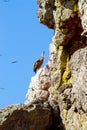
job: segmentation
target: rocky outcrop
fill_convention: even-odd
[[[42,68],[38,71],[36,76],[32,77],[28,92],[27,93],[26,97],[27,99],[25,103],[27,104],[29,101],[29,103],[37,100],[42,100],[47,101],[48,100],[49,94],[48,90],[51,85],[51,80],[50,75],[49,66],[46,66],[44,69]]]
[[[14,105],[4,108],[0,111],[0,130],[39,130],[37,129],[42,130],[48,130],[52,128],[52,119],[53,121],[52,116],[51,109],[47,103],[43,104],[40,102],[38,103],[33,103],[29,105],[30,104],[26,105],[22,104],[23,105]]]
[[[71,0],[66,0],[68,1],[62,0],[57,0],[53,1],[52,0],[53,4],[50,4],[50,0],[44,1],[45,0],[41,1],[41,7],[39,2],[38,1],[39,7],[40,12],[44,12],[42,16],[38,15],[40,22],[44,24],[50,28],[49,23],[49,21],[53,22],[53,27],[51,27],[55,30],[54,35],[52,39],[53,44],[50,44],[50,58],[47,64],[44,68],[40,69],[36,76],[34,78],[38,77],[39,86],[41,86],[40,79],[42,74],[41,70],[42,70],[47,74],[45,71],[46,67],[50,69],[48,69],[49,78],[48,80],[50,84],[46,89],[46,93],[49,93],[47,97],[45,94],[45,100],[42,99],[40,93],[39,96],[36,92],[36,97],[40,98],[44,101],[48,101],[53,110],[55,114],[56,117],[57,115],[58,109],[60,110],[61,122],[60,129],[63,125],[65,130],[74,130],[72,129],[81,130],[86,130],[86,120],[87,104],[86,92],[87,86],[86,75],[87,67],[86,63],[87,55],[86,56],[87,50],[87,41],[86,34],[87,26],[86,28],[87,18],[87,12],[86,14],[87,2],[84,0],[77,0],[79,1]],[[48,24],[45,23],[46,15],[47,12],[47,15],[50,8],[52,13],[52,18],[51,16],[50,21],[48,19]],[[27,101],[28,103],[30,98],[31,99],[30,93],[27,93],[26,103]],[[46,79],[47,77],[44,73],[44,83],[46,83]],[[34,87],[33,84],[35,82],[31,82],[30,87],[30,88]],[[47,7],[46,4],[50,5],[50,7]],[[39,90],[42,90],[42,87],[40,87]],[[38,75],[40,72],[40,76]],[[49,15],[50,17],[50,12]],[[43,23],[42,21],[43,18]]]
[[[39,69],[35,76],[34,75],[31,79],[31,83],[29,85],[29,89],[26,95],[26,100],[23,106],[20,105],[15,108],[17,109],[12,109],[16,106],[11,106],[10,109],[6,108],[1,110],[0,114],[1,118],[0,122],[1,122],[0,130],[7,130],[9,122],[13,124],[11,126],[10,124],[10,129],[13,130],[25,130],[29,130],[33,129],[44,130],[86,130],[87,128],[87,90],[87,78],[86,74],[87,68],[87,40],[86,36],[87,28],[87,12],[86,14],[87,2],[84,0],[37,0],[37,2],[39,6],[39,8],[37,12],[40,23],[42,23],[48,27],[49,28],[54,29],[54,35],[52,39],[52,42],[49,47],[50,53],[50,57],[48,62],[45,67]],[[6,115],[5,109],[7,109],[7,113]],[[26,127],[24,128],[24,123]],[[22,115],[21,113],[23,113],[23,117]],[[31,119],[30,117],[29,115],[31,115]],[[21,124],[20,126],[20,122],[21,120]],[[14,123],[17,122],[19,123]],[[14,129],[11,128],[13,127]]]
[[[39,8],[37,12],[37,16],[38,16],[40,23],[42,23],[48,26],[48,27],[53,29],[54,28],[54,24],[53,11],[55,8],[54,4],[54,0],[45,0],[47,1],[43,0],[37,0],[37,4],[39,5]]]
[[[79,0],[78,3],[79,10],[81,14],[81,23],[83,28],[83,32],[82,35],[87,37],[87,1],[85,0]]]

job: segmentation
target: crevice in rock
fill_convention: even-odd
[[[52,119],[53,124],[52,128],[49,130],[66,130],[64,125],[60,116],[60,112],[59,108],[56,114],[55,111],[51,106],[52,115],[53,119],[53,121]]]

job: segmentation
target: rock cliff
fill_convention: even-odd
[[[36,0],[39,7],[37,14],[39,21],[50,29],[54,29],[54,35],[52,39],[52,43],[49,45],[50,57],[48,62],[44,68],[40,68],[34,77],[31,78],[31,82],[29,86],[29,89],[26,95],[26,100],[24,104],[15,105],[9,106],[0,110],[0,130],[87,130],[87,75],[87,38],[87,4],[86,0]]]

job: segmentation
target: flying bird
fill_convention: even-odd
[[[33,70],[36,74],[37,69],[39,69],[43,63],[44,59],[44,56],[45,52],[43,50],[41,57],[34,63],[34,67]]]
[[[17,63],[17,61],[13,61],[11,62],[12,64]]]
[[[5,88],[0,88],[1,89],[3,90]]]
[[[4,2],[9,2],[9,0],[4,0]]]

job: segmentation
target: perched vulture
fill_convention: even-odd
[[[38,70],[41,66],[44,60],[44,54],[45,52],[43,50],[41,57],[34,63],[34,67],[33,70],[36,74],[37,68]]]

